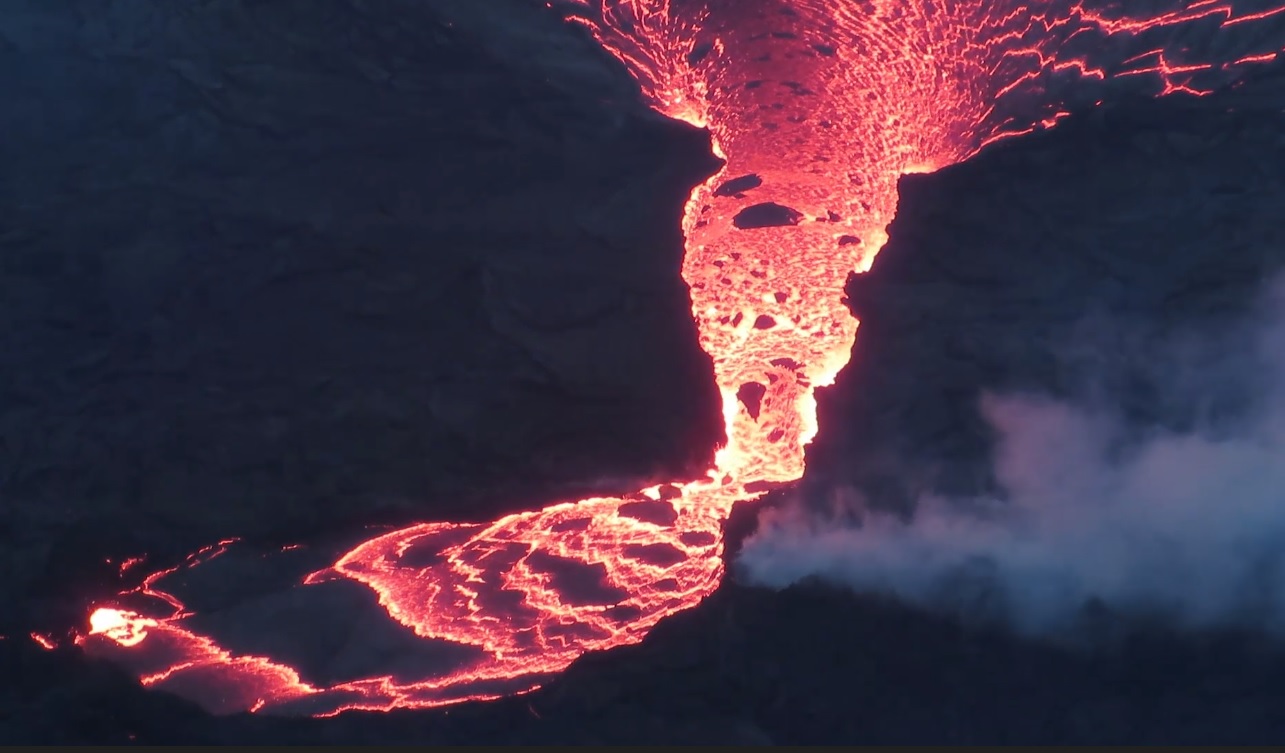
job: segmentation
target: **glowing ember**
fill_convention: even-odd
[[[471,659],[431,677],[408,682],[388,675],[322,687],[304,682],[297,670],[266,657],[238,656],[186,627],[188,615],[179,600],[158,587],[171,570],[150,576],[138,592],[168,604],[174,613],[159,618],[105,605],[94,612],[78,644],[130,664],[146,683],[192,697],[216,712],[243,710],[329,715],[343,710],[431,706],[530,690],[584,653],[637,642],[660,619],[695,605],[718,586],[722,572],[721,526],[733,504],[803,475],[805,447],[817,431],[814,388],[831,383],[849,359],[858,325],[841,301],[848,274],[869,269],[895,211],[899,176],[953,165],[997,140],[1052,126],[1065,116],[1071,83],[1126,78],[1152,82],[1154,94],[1200,94],[1230,82],[1242,66],[1275,60],[1280,42],[1244,50],[1228,63],[1192,59],[1180,46],[1154,47],[1150,39],[1203,28],[1227,29],[1285,14],[1285,7],[1239,13],[1227,0],[1202,0],[1142,19],[1077,3],[919,0],[620,0],[573,0],[577,20],[629,67],[658,111],[709,129],[726,168],[691,195],[684,221],[688,249],[683,266],[702,347],[712,356],[729,438],[707,480],[650,488],[627,498],[595,498],[509,516],[488,525],[423,524],[365,541],[306,583],[345,577],[371,588],[390,617],[422,637],[472,647]],[[558,572],[567,565],[589,570],[606,593],[591,599],[570,595]],[[225,543],[193,556],[190,567],[224,551]]]
[[[56,648],[57,644],[55,640],[48,636],[37,632],[32,632],[28,635],[33,641],[46,650],[52,650]]]

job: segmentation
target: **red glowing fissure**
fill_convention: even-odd
[[[398,530],[364,542],[304,583],[346,578],[371,588],[390,618],[419,636],[471,647],[471,659],[431,676],[408,681],[389,674],[324,686],[306,681],[296,669],[268,656],[237,655],[190,627],[188,609],[161,585],[178,568],[153,574],[132,592],[167,608],[168,614],[147,616],[112,603],[96,606],[77,644],[135,669],[144,684],[191,697],[217,713],[245,710],[331,715],[344,710],[426,707],[529,691],[585,653],[637,642],[662,618],[694,606],[718,587],[723,572],[721,527],[733,504],[803,476],[805,447],[818,430],[814,389],[831,383],[850,358],[858,324],[841,301],[848,276],[869,269],[896,210],[900,176],[956,164],[996,141],[1052,126],[1067,115],[1065,93],[1081,82],[1132,79],[1149,84],[1152,93],[1201,95],[1232,82],[1244,66],[1276,60],[1282,44],[1269,19],[1285,20],[1285,6],[1241,12],[1227,0],[1202,0],[1141,18],[1084,3],[923,0],[569,0],[572,18],[629,68],[656,111],[709,130],[725,168],[691,193],[682,222],[687,244],[683,268],[702,347],[712,358],[728,437],[706,479],[651,487],[628,497],[587,499],[507,516],[489,524],[428,523]],[[1157,46],[1148,40],[1230,30],[1258,23],[1231,61],[1199,60],[1178,42]],[[585,602],[565,595],[541,558],[592,565],[617,596]],[[223,552],[231,541],[194,554],[182,567],[193,567]],[[436,553],[430,564],[406,556],[411,550]]]

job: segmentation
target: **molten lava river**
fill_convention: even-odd
[[[246,710],[324,716],[350,709],[428,707],[530,691],[585,653],[637,642],[664,617],[694,606],[718,587],[723,571],[722,525],[734,503],[803,476],[805,447],[817,432],[815,388],[830,384],[849,359],[858,325],[842,302],[848,275],[868,270],[897,207],[899,177],[955,164],[996,141],[1053,125],[1071,110],[1092,106],[1126,85],[1134,93],[1199,95],[1234,83],[1247,66],[1273,61],[1280,53],[1285,7],[1198,0],[1139,16],[1117,5],[1029,0],[563,0],[556,8],[585,28],[635,76],[648,100],[663,114],[708,129],[725,168],[691,194],[683,221],[687,247],[683,267],[702,348],[711,356],[726,423],[726,441],[707,477],[648,488],[626,497],[582,499],[481,524],[426,523],[387,533],[360,544],[303,583],[356,582],[373,592],[398,631],[461,650],[456,660],[412,673],[403,666],[363,678],[323,682],[279,657],[234,651],[213,639],[167,583],[228,549],[228,541],[192,556],[184,566],[153,574],[111,604],[98,604],[74,640],[86,651],[132,668],[144,684],[193,699],[217,714]],[[595,597],[570,596],[557,575],[557,563],[593,568],[602,583]],[[1185,39],[1239,52],[1220,60],[1202,58]],[[1134,13],[1151,3],[1128,1]]]

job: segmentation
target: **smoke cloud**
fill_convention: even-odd
[[[1076,630],[1093,613],[1153,619],[1178,628],[1257,627],[1285,633],[1285,389],[1285,276],[1268,285],[1250,321],[1166,342],[1164,357],[1150,358],[1160,404],[1182,416],[1163,428],[1140,428],[1113,397],[1107,377],[1073,401],[1035,394],[989,394],[980,399],[979,411],[994,432],[993,473],[1001,492],[989,498],[959,499],[928,495],[920,499],[910,519],[869,511],[855,489],[833,490],[827,514],[802,501],[765,511],[737,561],[736,574],[747,581],[778,588],[812,577],[971,618],[1000,621],[1025,634],[1052,635]],[[1207,406],[1241,405],[1230,419]]]

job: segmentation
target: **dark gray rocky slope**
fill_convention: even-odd
[[[891,239],[868,274],[849,280],[849,304],[862,323],[852,363],[820,397],[821,430],[809,453],[808,485],[814,488],[848,486],[862,491],[872,504],[902,507],[925,490],[961,495],[986,491],[994,481],[984,472],[991,439],[977,409],[981,392],[1035,392],[1118,411],[1138,426],[1188,430],[1198,422],[1232,421],[1249,407],[1221,377],[1252,370],[1242,320],[1249,316],[1264,283],[1285,261],[1285,140],[1281,139],[1285,90],[1278,72],[1268,70],[1218,97],[1111,103],[1046,134],[999,145],[992,152],[934,175],[903,178],[899,213],[889,229]],[[1159,368],[1186,339],[1239,330],[1240,337],[1223,339],[1180,370]],[[1191,372],[1202,370],[1208,379],[1190,380]],[[1263,385],[1244,383],[1248,392],[1261,392]]]
[[[379,521],[481,519],[592,491],[632,491],[645,481],[700,475],[722,433],[716,392],[689,313],[678,224],[685,195],[718,167],[705,134],[656,116],[640,102],[626,74],[582,34],[528,2],[47,2],[32,0],[0,8],[0,298],[0,525],[3,544],[0,632],[45,613],[40,604],[96,577],[106,558],[146,552],[159,560],[225,537],[293,540]]]

